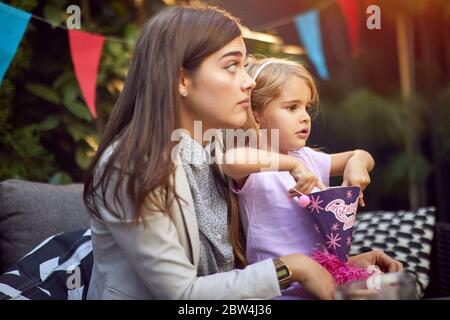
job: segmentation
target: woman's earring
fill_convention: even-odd
[[[187,91],[185,90],[184,89],[181,93],[182,96],[185,97],[187,96]]]

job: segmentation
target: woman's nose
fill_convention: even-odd
[[[244,71],[243,74],[244,74],[243,77],[241,88],[244,90],[251,90],[256,86],[256,82],[255,81],[248,73]]]

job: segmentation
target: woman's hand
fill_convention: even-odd
[[[298,282],[309,292],[320,299],[331,300],[335,298],[336,284],[331,275],[331,274],[318,263],[308,256],[301,254],[292,254],[280,258],[288,267],[292,273],[293,280]]]
[[[289,172],[294,178],[297,184],[292,188],[288,190],[288,194],[289,198],[292,198],[299,195],[299,193],[308,194],[312,191],[314,187],[318,187],[320,190],[324,190],[326,188],[321,181],[317,178],[315,174],[299,161],[298,160],[294,168]]]
[[[362,195],[364,190],[370,183],[370,179],[369,172],[367,167],[365,158],[361,158],[357,152],[347,161],[344,171],[343,176],[343,181],[342,186],[359,186],[361,191],[359,199],[359,206],[365,207],[364,199]]]
[[[349,257],[349,262],[357,266],[362,268],[366,268],[371,265],[375,265],[379,267],[382,272],[403,272],[403,265],[398,261],[392,258],[386,254],[381,250],[375,250],[361,254],[355,256]]]

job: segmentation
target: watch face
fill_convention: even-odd
[[[286,268],[282,268],[277,271],[277,275],[279,278],[283,278],[289,276],[288,270]]]
[[[287,267],[284,266],[280,268],[277,271],[277,276],[280,280],[282,279],[289,278],[290,274],[287,268]]]

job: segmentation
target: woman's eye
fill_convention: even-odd
[[[289,106],[288,109],[291,111],[295,111],[297,109],[297,105],[291,105],[293,106]]]
[[[226,69],[233,72],[236,71],[237,65],[237,63],[234,63],[228,66],[227,67]]]

